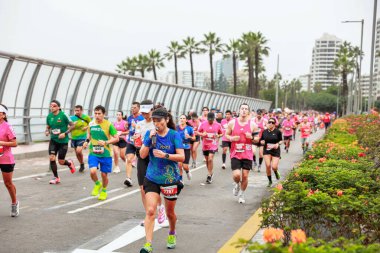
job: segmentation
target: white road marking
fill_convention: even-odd
[[[145,237],[145,228],[139,225],[132,229],[122,235],[103,247],[99,249],[99,252],[112,252],[115,250],[119,249],[128,245],[140,239]],[[156,219],[154,227],[154,231],[156,231],[162,228]]]
[[[42,173],[34,174],[26,176],[15,178],[11,179],[14,181],[17,181],[30,178],[45,176],[50,175],[53,173],[51,172],[44,172],[46,173]],[[67,171],[69,171],[69,169],[65,168],[67,169],[59,169],[58,172]],[[3,180],[0,180],[1,183],[3,183]]]
[[[114,197],[98,203],[90,205],[67,212],[67,213],[72,214],[80,212],[96,207],[103,205],[108,203],[134,194],[140,192],[140,189],[137,189],[130,192],[117,196]],[[194,172],[206,166],[207,165],[203,165],[191,170],[193,172]]]
[[[91,196],[84,198],[70,202],[64,204],[58,205],[44,209],[47,210],[55,210],[64,207],[77,204],[88,200],[95,199],[98,197],[96,196]],[[121,188],[117,188],[106,192],[111,193],[116,192],[122,190],[126,188],[122,187]]]
[[[101,202],[99,202],[95,204],[90,205],[80,208],[70,211],[69,211],[66,213],[72,214],[80,212],[96,207],[103,205],[108,203],[130,195],[132,195],[138,192],[140,192],[140,189],[137,189],[130,192],[114,197]]]

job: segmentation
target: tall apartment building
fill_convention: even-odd
[[[311,89],[317,83],[322,84],[323,90],[332,85],[339,83],[339,77],[334,75],[333,70],[333,62],[337,57],[337,53],[341,44],[342,44],[342,40],[333,35],[328,34],[324,32],[323,36],[315,41],[315,45],[312,52],[311,78]]]
[[[374,99],[376,99],[380,97],[380,58],[378,55],[377,57],[379,50],[380,52],[380,19],[378,19],[376,25],[376,30],[375,49],[375,58],[374,63],[373,82],[373,94],[375,95]],[[375,91],[376,89],[376,93]]]
[[[233,76],[233,61],[232,57],[227,57],[229,58],[222,59],[214,62],[214,80],[219,80],[219,79],[222,75],[227,79],[228,79]],[[239,69],[238,64],[238,60],[236,63],[237,70]]]
[[[210,72],[208,71],[195,71],[194,73],[194,77],[195,87],[198,88],[207,89],[209,88],[210,80]],[[190,87],[192,86],[191,71],[178,71],[178,84],[181,85],[185,86]],[[166,80],[167,83],[175,83],[175,71],[171,71],[167,73]]]

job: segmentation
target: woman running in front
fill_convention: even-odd
[[[176,245],[176,230],[175,232],[177,218],[174,210],[178,195],[183,187],[180,177],[180,172],[178,168],[178,162],[184,162],[185,158],[182,141],[179,134],[175,129],[175,124],[171,116],[165,108],[160,108],[153,111],[152,116],[156,131],[147,131],[146,135],[144,139],[144,143],[140,151],[140,157],[143,159],[149,155],[149,162],[144,182],[144,186],[146,206],[145,228],[146,238],[146,243],[140,251],[140,253],[149,253],[153,251],[152,245],[154,226],[155,214],[160,197],[160,193],[164,194],[166,211],[169,222],[169,234],[167,238],[167,248],[173,249]]]
[[[280,176],[278,170],[279,161],[281,157],[280,154],[280,145],[282,142],[282,134],[279,129],[275,127],[276,121],[273,117],[268,120],[268,127],[263,133],[261,137],[260,142],[264,147],[264,159],[266,166],[266,171],[268,179],[268,187],[272,187],[272,182],[271,169],[273,170],[277,180],[279,180]]]
[[[15,133],[12,127],[7,121],[7,116],[8,110],[6,106],[0,103],[0,167],[2,174],[4,183],[8,191],[12,201],[11,206],[11,216],[15,217],[19,215],[19,202],[16,197],[16,188],[12,181],[12,179],[15,163],[14,157],[11,151],[11,147],[17,147],[16,137]]]
[[[128,133],[128,123],[123,118],[123,112],[118,110],[117,115],[117,119],[113,124],[116,128],[119,139],[119,141],[113,145],[114,161],[115,165],[113,169],[113,173],[118,173],[120,172],[119,163],[119,156],[125,162],[126,162],[126,158],[125,153],[126,155],[126,148],[127,144],[126,140],[126,136]]]
[[[193,129],[187,121],[186,115],[182,114],[179,119],[179,125],[176,127],[177,131],[180,135],[183,144],[185,157],[185,161],[182,163],[178,163],[179,168],[180,170],[181,178],[182,180],[183,170],[184,170],[186,174],[188,180],[190,181],[192,177],[189,167],[190,155],[190,141],[195,139],[194,133]]]

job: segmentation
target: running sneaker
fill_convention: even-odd
[[[290,152],[289,151],[289,148],[286,148],[286,153]]]
[[[192,168],[196,168],[196,162],[194,160],[192,163]]]
[[[162,205],[158,207],[158,212],[157,219],[159,224],[161,224],[166,220],[166,216],[165,209],[164,205]]]
[[[18,200],[16,203],[17,204],[12,204],[11,207],[11,217],[15,217],[19,216],[19,204],[20,204]]]
[[[274,173],[277,180],[280,180],[280,175],[278,171],[275,171]]]
[[[190,181],[192,178],[192,176],[191,171],[186,171],[186,175],[188,180]]]
[[[222,169],[226,169],[226,165],[224,163],[222,166]]]
[[[145,220],[143,220],[140,222],[140,226],[144,227],[145,223]]]
[[[106,191],[102,190],[99,195],[98,200],[106,200],[107,199],[107,195],[108,195]]]
[[[132,187],[133,186],[131,178],[129,178],[127,177],[124,182],[124,186],[125,185],[128,187]]]
[[[176,246],[176,235],[168,235],[167,242],[167,248],[170,249],[174,249]]]
[[[74,174],[76,170],[74,163],[72,160],[68,160],[68,161],[70,164],[68,166],[70,170],[71,173]]]
[[[102,187],[102,183],[97,184],[99,185],[95,184],[94,186],[91,194],[92,196],[96,196],[98,195],[100,190]]]
[[[238,201],[239,203],[244,204],[246,202],[245,199],[244,194],[240,194]]]
[[[254,161],[254,167],[257,167],[257,163],[258,162]]]
[[[113,173],[117,173],[115,174],[120,173],[120,169],[119,166],[115,166],[113,170]]]
[[[54,177],[53,179],[49,181],[49,184],[59,184],[60,182],[60,178],[58,177]]]
[[[234,196],[238,196],[238,194],[240,190],[240,184],[239,183],[235,183],[234,187],[233,188],[233,194]]]
[[[79,172],[82,173],[83,173],[83,172],[85,168],[84,164],[80,164],[80,167]]]
[[[212,181],[213,177],[213,173],[212,175],[207,175],[206,182],[206,183],[211,184],[213,180]]]
[[[143,248],[141,248],[140,253],[149,253],[153,252],[152,244],[148,242],[144,244]]]
[[[257,172],[260,172],[261,170],[261,166],[260,164],[257,168]]]
[[[271,187],[272,185],[272,181],[269,181],[267,187]]]

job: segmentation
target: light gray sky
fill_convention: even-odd
[[[144,53],[153,48],[165,53],[169,41],[175,40],[180,41],[188,36],[193,36],[198,40],[203,39],[203,34],[210,31],[215,32],[227,43],[230,39],[240,37],[242,33],[250,31],[261,31],[268,40],[271,55],[264,59],[268,77],[272,77],[276,70],[277,54],[280,54],[280,71],[286,79],[308,73],[311,62],[312,48],[316,39],[326,32],[359,46],[360,42],[360,24],[341,24],[342,20],[365,20],[363,49],[365,54],[362,73],[369,73],[373,4],[373,0],[210,0],[134,0],[0,0],[0,50],[105,70],[113,71],[116,64],[126,57]],[[195,57],[195,70],[209,70],[208,55]],[[181,60],[179,69],[184,70],[190,69],[188,60]],[[166,67],[161,73],[174,69],[172,62],[166,62]]]

